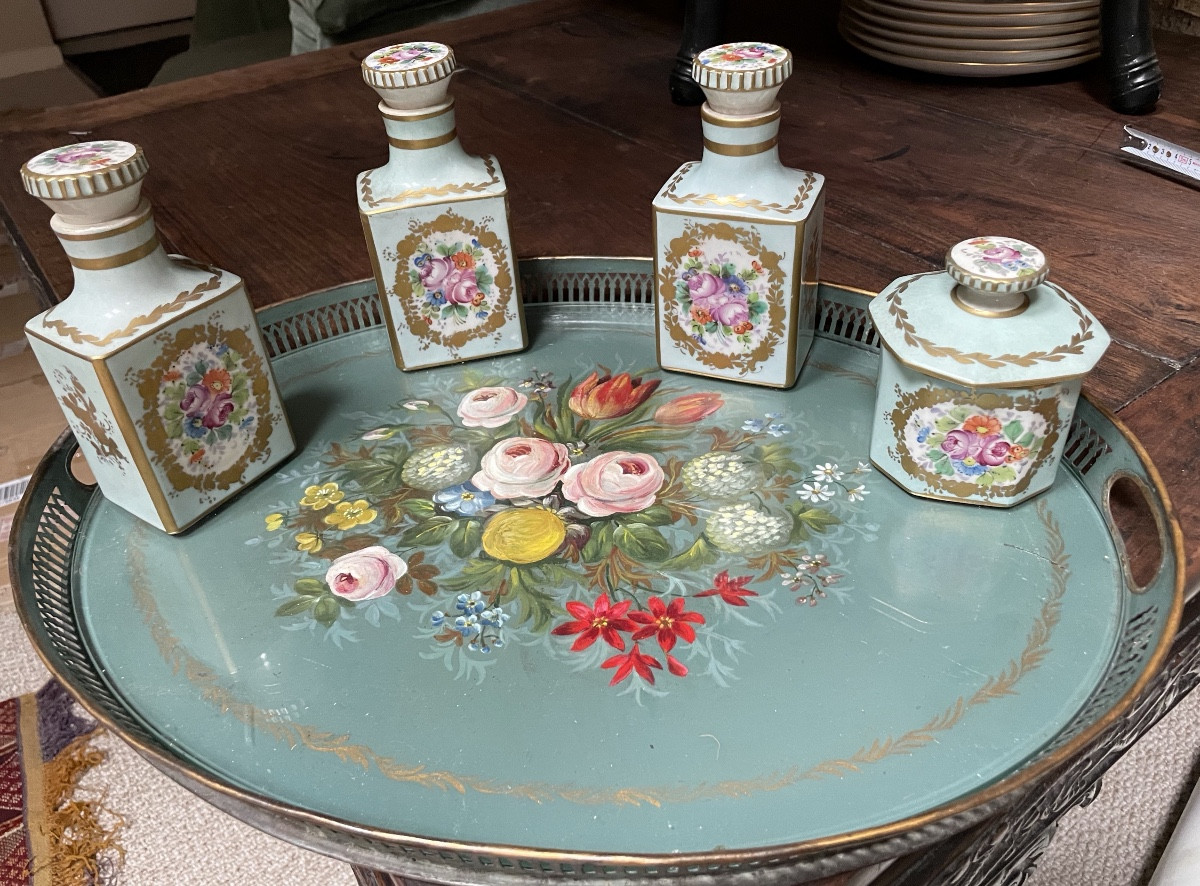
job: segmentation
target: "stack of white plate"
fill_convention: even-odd
[[[999,0],[843,0],[839,25],[842,35],[851,45],[878,59],[918,70],[963,76],[991,77],[1059,70],[1093,59],[1099,54],[1099,0],[1028,0],[1022,3]]]

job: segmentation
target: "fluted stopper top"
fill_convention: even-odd
[[[773,44],[757,42],[737,42],[718,45],[700,52],[693,62],[692,77],[704,91],[709,107],[719,113],[731,116],[750,116],[770,111],[781,86],[791,74],[793,65],[791,53],[787,49]]]
[[[399,110],[413,110],[437,105],[445,101],[450,77],[456,68],[453,50],[447,44],[426,41],[395,44],[373,52],[362,61],[363,80],[376,91],[387,106]]]

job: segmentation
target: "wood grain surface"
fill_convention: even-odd
[[[1127,119],[1106,108],[1096,68],[997,81],[930,76],[879,63],[845,46],[836,35],[831,4],[803,0],[779,15],[775,3],[741,3],[728,37],[770,39],[794,50],[797,70],[782,92],[781,156],[786,164],[823,172],[828,180],[822,279],[876,291],[899,275],[940,267],[947,246],[973,234],[1002,234],[1032,241],[1049,255],[1053,279],[1087,304],[1113,335],[1114,344],[1084,388],[1128,423],[1153,456],[1172,496],[1186,537],[1189,582],[1200,578],[1200,496],[1194,491],[1200,440],[1200,274],[1194,242],[1200,229],[1200,192],[1124,163],[1115,152]],[[241,273],[256,304],[263,305],[370,275],[353,193],[355,174],[384,162],[387,147],[373,94],[359,79],[360,58],[392,38],[381,38],[0,122],[0,206],[36,281],[51,299],[64,298],[71,286],[70,268],[48,225],[50,210],[23,193],[15,170],[35,152],[85,138],[121,138],[142,145],[153,169],[146,187],[168,248]],[[700,156],[700,115],[670,102],[666,83],[680,35],[676,3],[545,1],[406,33],[403,39],[439,39],[452,44],[463,69],[453,85],[462,142],[469,151],[496,154],[509,181],[515,246],[520,255],[649,255],[651,247],[650,199],[679,163]],[[1167,86],[1155,113],[1131,122],[1166,139],[1200,149],[1200,44],[1192,37],[1158,34],[1157,46]]]

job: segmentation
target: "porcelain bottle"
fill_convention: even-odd
[[[1007,237],[982,236],[960,242],[947,253],[946,270],[903,276],[881,291],[868,308],[882,345],[870,455],[878,469],[914,496],[1007,508],[1051,488],[1064,451],[1084,376],[1096,365],[1111,341],[1101,323],[1074,297],[1048,280],[1049,264],[1043,251],[1028,243]]]
[[[105,498],[150,524],[171,534],[185,530],[291,454],[295,444],[252,307],[239,276],[166,252],[160,243],[150,203],[140,193],[149,166],[140,148],[125,141],[92,141],[49,150],[29,160],[20,171],[26,189],[56,212],[50,222],[74,269],[74,287],[67,299],[26,323],[26,335]]]
[[[397,367],[410,370],[522,351],[527,344],[516,261],[511,242],[506,182],[495,157],[466,154],[458,139],[453,98],[447,92],[456,63],[451,48],[436,42],[391,45],[370,54],[362,63],[363,78],[380,96],[379,108],[388,137],[389,155],[386,165],[360,174],[356,182],[359,210]]]
[[[700,52],[694,61],[693,75],[708,99],[701,108],[704,147],[701,161],[683,164],[653,199],[657,353],[662,368],[786,389],[794,384],[813,339],[824,200],[824,178],[820,174],[784,167],[779,157],[780,106],[775,98],[792,70],[792,56],[785,48],[763,43],[729,43]]]

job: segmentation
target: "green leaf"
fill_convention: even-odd
[[[934,452],[938,452],[945,458],[945,453],[935,449],[946,439],[946,435],[941,432],[936,432],[931,434],[927,437],[925,442],[931,451],[930,455],[933,457]]]
[[[202,374],[195,372],[191,372],[185,379],[185,384],[188,386],[199,384],[202,380]]]
[[[183,412],[176,403],[168,403],[163,412],[163,417],[166,422],[180,421],[183,416]]]
[[[789,473],[796,474],[804,474],[804,468],[791,457],[791,450],[788,444],[780,442],[766,442],[759,447],[759,461],[776,475]]]
[[[536,632],[546,631],[554,617],[563,611],[553,596],[527,580],[519,579],[513,583],[511,597],[517,601],[519,609],[513,621],[519,625],[531,622],[532,629]]]
[[[168,438],[173,439],[183,436],[183,430],[181,420],[174,420],[165,422],[165,431]]]
[[[309,596],[299,596],[288,600],[277,608],[275,615],[279,617],[284,617],[297,615],[312,609],[318,602],[317,598]]]
[[[464,591],[496,588],[505,577],[508,568],[506,564],[490,559],[471,558],[463,563],[456,574],[452,574],[441,581],[442,588],[455,593]]]
[[[430,546],[440,544],[448,538],[453,529],[454,519],[446,516],[434,516],[405,530],[401,536],[401,543],[408,546]]]
[[[442,257],[447,257],[452,255],[458,251],[458,243],[453,246],[446,243],[438,244],[435,251]]]
[[[336,599],[331,594],[317,599],[316,603],[313,607],[313,617],[320,623],[326,627],[330,627],[337,619],[341,608]]]
[[[949,462],[949,456],[944,450],[938,449],[931,449],[928,454],[935,466],[940,464]],[[934,444],[930,443],[931,447]]]
[[[990,469],[989,473],[997,483],[1008,483],[1015,482],[1017,478],[1016,470],[1008,465],[1000,465]]]
[[[232,400],[237,407],[244,407],[248,400],[249,396],[249,388],[239,386],[232,391],[231,396]]]
[[[432,517],[436,514],[436,509],[432,500],[428,499],[410,499],[401,503],[400,506],[403,510],[418,520],[423,520]]]
[[[479,289],[485,291],[491,287],[493,283],[491,275],[484,267],[478,266],[475,268],[476,276],[476,282]]]
[[[933,426],[939,431],[944,432],[956,429],[961,423],[961,419],[957,420],[948,416],[944,416],[937,419]]]
[[[1028,431],[1015,441],[1016,445],[1019,445],[1028,449],[1032,446],[1035,437],[1031,431]]]
[[[963,422],[976,411],[973,407],[965,405],[959,405],[950,410],[949,416],[954,419],[959,423]]]
[[[355,458],[346,462],[342,467],[348,478],[356,482],[365,493],[378,496],[387,495],[404,486],[401,476],[403,466],[409,454],[407,448],[401,445],[390,445],[375,449],[369,458]]]
[[[617,546],[621,551],[638,561],[658,562],[667,559],[671,553],[670,545],[658,530],[643,523],[635,523],[625,526],[619,526],[614,533],[614,539]]]
[[[300,595],[311,597],[319,596],[327,592],[327,588],[324,582],[315,578],[301,578],[296,580],[293,587],[296,593]]]
[[[806,524],[798,519],[794,519],[792,529],[789,535],[789,544],[795,544],[806,541],[812,536]]]
[[[236,353],[231,350],[227,350],[222,358],[223,367],[228,371],[234,370],[237,366]]]
[[[229,424],[225,424],[216,430],[217,438],[223,441],[228,440],[232,437],[233,427]]]
[[[450,549],[458,557],[464,559],[473,555],[479,550],[482,534],[482,526],[478,520],[464,519],[455,520],[448,538]]]
[[[794,514],[798,522],[802,523],[808,528],[817,533],[825,533],[829,527],[840,524],[841,520],[831,512],[822,508],[812,507],[799,511]]]
[[[988,471],[975,478],[978,485],[985,488],[989,487],[995,483],[996,479],[992,471]]]
[[[952,464],[948,458],[939,461],[935,461],[934,465],[936,473],[946,476],[952,476],[955,474],[955,470]]]
[[[653,526],[670,525],[673,521],[670,509],[664,505],[660,504],[655,504],[648,508],[634,514],[630,515],[630,519]]]
[[[1014,419],[1005,425],[1003,429],[1005,435],[1009,441],[1016,442],[1021,436],[1024,431],[1024,426],[1020,421]]]
[[[605,522],[593,526],[592,533],[581,550],[581,557],[586,562],[592,563],[597,562],[607,555],[613,546],[614,524]]]
[[[703,536],[699,536],[689,548],[672,558],[663,562],[660,567],[665,570],[688,570],[697,569],[714,563],[718,558],[718,553],[714,546]]]

